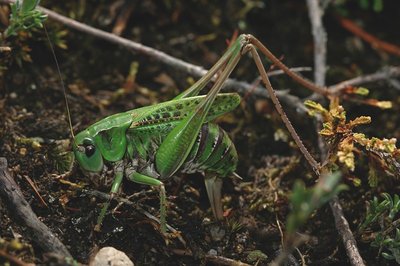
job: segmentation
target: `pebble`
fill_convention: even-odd
[[[214,241],[221,241],[225,235],[226,234],[225,230],[220,227],[221,226],[214,225],[212,227],[211,225],[210,232],[211,236]]]
[[[213,256],[217,256],[218,254],[217,250],[213,249],[211,249],[208,251],[208,255]]]
[[[105,247],[101,249],[100,249],[98,253],[95,255],[94,259],[90,262],[89,266],[134,266],[133,262],[131,261],[125,253],[116,249],[112,247]]]

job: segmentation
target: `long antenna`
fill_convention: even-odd
[[[62,78],[62,77],[59,65],[55,52],[54,48],[50,40],[47,29],[45,25],[43,25],[46,36],[49,43],[50,48],[53,55],[54,60],[56,65],[59,77],[61,84],[63,90],[67,113],[70,130],[71,135],[74,140],[75,138],[73,131],[72,123],[71,118],[70,111],[68,103],[66,91],[63,79]]]

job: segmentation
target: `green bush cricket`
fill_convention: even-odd
[[[240,97],[235,93],[218,93],[229,76],[239,61],[242,55],[250,51],[260,73],[262,80],[270,95],[273,102],[290,133],[314,170],[318,173],[319,165],[307,151],[285,114],[275,94],[255,47],[259,49],[287,74],[295,80],[314,91],[325,94],[323,90],[291,71],[254,37],[250,35],[240,35],[219,60],[206,74],[188,89],[170,101],[117,114],[107,117],[97,122],[75,136],[72,144],[75,157],[84,172],[90,174],[101,174],[105,163],[113,165],[115,177],[111,189],[111,196],[118,192],[124,175],[132,182],[158,187],[160,194],[160,214],[161,232],[166,233],[166,194],[163,181],[169,178],[179,170],[186,173],[199,172],[204,173],[207,192],[214,215],[219,220],[223,219],[221,196],[222,179],[234,173],[238,160],[236,150],[232,142],[224,131],[210,121],[219,116],[234,109],[240,103]],[[99,230],[110,203],[106,202],[100,213],[95,230]],[[209,83],[214,80],[214,84],[207,95],[198,96],[199,92]]]
[[[242,41],[237,41],[230,47],[226,53],[208,73],[191,87],[170,101],[113,115],[97,122],[75,136],[73,147],[75,157],[82,169],[86,172],[98,174],[103,170],[104,161],[114,164],[115,177],[111,190],[112,195],[117,193],[124,175],[130,180],[137,183],[158,187],[160,191],[160,215],[162,233],[166,231],[166,195],[164,185],[162,181],[170,177],[179,170],[186,173],[204,172],[206,188],[214,215],[218,220],[223,218],[221,199],[222,178],[233,173],[238,160],[235,146],[224,131],[209,121],[235,108],[240,102],[240,96],[235,93],[218,94],[226,78],[234,68],[240,56]],[[223,69],[207,96],[197,96],[220,69]],[[109,204],[107,202],[101,211],[96,228],[99,228]]]

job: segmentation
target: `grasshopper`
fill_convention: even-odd
[[[225,81],[229,76],[243,55],[250,51],[261,75],[263,81],[278,111],[297,144],[315,170],[319,167],[318,163],[313,159],[299,139],[283,111],[269,81],[266,73],[255,47],[259,48],[268,57],[272,56],[273,62],[281,68],[290,76],[307,87],[321,93],[321,89],[291,71],[277,59],[253,36],[243,34],[238,37],[213,67],[201,78],[189,88],[170,101],[117,114],[107,117],[95,123],[75,136],[73,142],[73,149],[76,160],[85,173],[92,175],[101,173],[106,164],[112,164],[115,176],[111,189],[111,196],[116,194],[120,187],[124,176],[131,181],[142,184],[157,187],[160,194],[160,216],[161,232],[166,233],[166,192],[163,182],[179,171],[188,173],[199,172],[204,173],[206,189],[214,216],[219,220],[223,219],[223,211],[221,201],[221,191],[223,178],[234,174],[238,160],[236,149],[226,132],[211,122],[215,118],[234,109],[240,102],[240,96],[235,93],[219,93]],[[101,210],[95,229],[99,230],[109,205],[109,200]],[[199,96],[199,92],[211,81],[215,81],[208,94]]]

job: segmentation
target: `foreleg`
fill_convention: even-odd
[[[162,233],[166,233],[166,193],[164,183],[157,179],[152,177],[141,174],[135,171],[131,172],[130,173],[128,169],[126,174],[128,179],[133,182],[146,185],[153,186],[158,188],[160,192],[160,217],[161,229]]]
[[[110,199],[106,202],[101,210],[99,217],[98,217],[96,225],[94,229],[95,231],[99,232],[107,210],[108,210],[111,201],[114,196],[118,191],[122,183],[123,177],[124,168],[123,165],[124,165],[122,160],[115,163],[114,168],[115,179],[114,179],[110,193]]]

